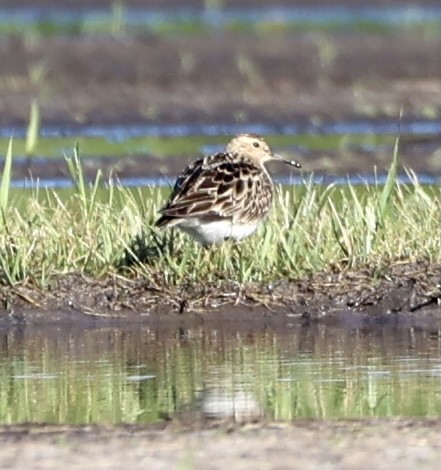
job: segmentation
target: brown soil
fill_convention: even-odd
[[[415,318],[441,318],[441,266],[423,262],[385,267],[367,268],[363,270],[335,274],[328,272],[297,281],[282,280],[271,285],[256,285],[240,286],[226,282],[196,286],[190,285],[179,288],[163,287],[154,284],[154,280],[132,280],[116,277],[98,280],[75,274],[59,277],[49,290],[40,290],[32,285],[21,285],[14,288],[2,288],[1,301],[7,310],[0,317],[0,326],[6,327],[20,325],[57,322],[82,323],[89,325],[119,324],[128,322],[187,321],[206,321],[210,314],[223,321],[234,314],[234,321],[245,321],[282,323],[293,317],[301,317],[306,320],[321,320],[336,317],[341,318],[341,312],[361,312],[374,320],[377,315],[411,313]]]
[[[290,425],[271,423],[238,427],[223,425],[210,429],[183,431],[181,426],[173,424],[162,430],[145,427],[129,426],[113,428],[97,427],[14,426],[0,428],[0,468],[58,469],[98,468],[113,469],[128,468],[132,470],[149,468],[160,469],[183,468],[206,469],[222,469],[226,468],[243,469],[257,468],[298,469],[326,468],[333,469],[379,469],[398,470],[419,468],[438,469],[441,456],[441,448],[439,436],[441,421],[437,419],[423,420],[396,419],[392,420],[374,420],[329,422],[315,421],[300,421]]]
[[[85,124],[137,122],[171,123],[192,122],[259,122],[284,123],[288,122],[387,117],[397,119],[403,106],[405,117],[433,117],[441,114],[441,60],[439,56],[440,36],[417,33],[398,32],[389,34],[373,33],[328,33],[294,32],[285,34],[261,35],[214,32],[210,35],[195,36],[93,37],[60,37],[29,40],[22,37],[12,37],[0,41],[0,61],[2,68],[0,83],[0,125],[26,125],[31,98],[39,97],[43,124]],[[38,69],[42,78],[35,78]]]
[[[198,36],[168,36],[74,37],[35,38],[31,41],[23,35],[0,40],[0,125],[25,126],[28,121],[30,101],[36,97],[40,100],[42,124],[69,125],[143,123],[235,123],[250,122],[279,123],[391,118],[397,120],[403,106],[405,119],[440,116],[441,109],[441,82],[440,35],[398,31],[388,34],[335,32],[331,33],[293,32],[285,34],[259,35],[229,32]],[[380,172],[387,171],[393,149],[387,147],[374,152],[350,148],[335,152],[313,152],[306,156],[305,170],[328,174],[371,173],[375,165]],[[96,160],[87,168],[92,177],[98,165],[107,174],[117,167],[119,177],[167,175],[173,178],[185,163],[142,156],[142,158],[126,158],[116,163],[110,159]],[[400,140],[402,164],[419,172],[441,175],[440,136],[427,138],[418,136]],[[44,166],[30,161],[22,165],[14,165],[14,179],[31,175],[35,178],[67,176],[63,161]],[[78,8],[110,4],[110,1],[84,1],[63,2],[63,6]],[[176,0],[140,2],[129,0],[126,5],[177,6]],[[36,2],[22,0],[2,3],[2,7],[36,6]],[[53,6],[58,2],[50,0],[39,0],[38,5]],[[407,4],[398,0],[377,1],[382,4]],[[239,5],[260,4],[257,0],[242,0]],[[361,1],[345,0],[347,5],[363,5]],[[194,0],[193,5],[203,5],[202,1]],[[437,2],[422,1],[426,6]]]

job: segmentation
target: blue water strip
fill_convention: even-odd
[[[76,137],[102,138],[117,142],[138,137],[175,137],[236,135],[242,133],[255,133],[263,135],[301,135],[310,134],[333,135],[358,134],[397,135],[403,134],[432,135],[441,134],[441,120],[429,120],[419,119],[399,122],[393,119],[379,119],[375,120],[355,120],[315,124],[311,123],[285,123],[281,124],[251,123],[242,124],[234,123],[230,124],[224,123],[215,124],[203,123],[161,124],[141,124],[70,126],[42,126],[40,133],[41,138]],[[24,126],[2,126],[0,130],[0,137],[5,138],[13,137],[24,138],[28,129]]]
[[[363,175],[349,175],[345,176],[327,175],[312,175],[311,177],[294,175],[274,177],[275,182],[284,185],[301,185],[310,182],[321,185],[369,185],[384,184],[387,178],[387,174],[375,175],[371,174]],[[74,185],[70,178],[48,178],[32,179],[26,178],[11,181],[11,187],[21,189],[33,189],[42,188],[46,189],[67,188],[72,188]],[[159,176],[152,177],[140,177],[120,178],[111,181],[111,184],[124,187],[172,187],[176,178],[170,178]],[[413,184],[416,180],[420,184],[441,184],[441,177],[427,174],[416,174],[414,178],[406,174],[402,174],[397,177],[398,182],[402,184]]]
[[[254,24],[259,23],[296,24],[296,23],[347,25],[367,22],[392,26],[418,24],[430,22],[441,21],[441,4],[432,6],[412,5],[405,5],[385,7],[365,6],[360,7],[340,6],[317,6],[305,7],[268,5],[258,8],[201,8],[183,7],[168,9],[138,8],[125,7],[120,10],[90,8],[80,9],[71,9],[60,6],[56,7],[32,7],[16,9],[0,9],[0,23],[11,25],[30,25],[44,22],[68,26],[79,23],[100,24],[111,21],[117,17],[123,21],[125,25],[133,27],[139,26],[152,28],[171,23],[198,23],[219,29],[236,22]]]

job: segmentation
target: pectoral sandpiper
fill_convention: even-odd
[[[155,225],[159,227],[176,227],[189,234],[203,245],[209,245],[229,239],[240,240],[252,234],[263,220],[270,209],[273,196],[273,183],[264,165],[271,160],[281,161],[297,168],[302,167],[298,162],[286,160],[272,151],[262,137],[254,134],[241,134],[231,140],[223,151],[197,160],[188,166],[178,178],[168,201],[160,210],[161,215]]]

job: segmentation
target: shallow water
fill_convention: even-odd
[[[229,136],[241,133],[255,133],[265,135],[296,136],[309,134],[318,135],[385,135],[389,134],[396,135],[414,134],[435,136],[441,134],[441,124],[440,120],[418,119],[399,122],[395,119],[353,119],[355,120],[317,123],[303,123],[295,122],[274,124],[254,122],[226,124],[217,123],[145,124],[126,124],[75,126],[71,125],[53,126],[42,125],[39,133],[40,137],[46,138],[63,137],[78,137],[101,138],[117,142],[138,137],[171,137],[210,136]],[[0,126],[0,137],[8,139],[12,136],[19,138],[25,137],[27,129],[25,126]]]
[[[134,167],[135,163],[130,158],[152,157],[157,158],[189,156],[208,154],[222,150],[229,136],[246,132],[261,133],[278,152],[289,154],[305,163],[305,170],[311,170],[310,157],[316,158],[318,154],[326,156],[328,151],[332,156],[325,163],[333,168],[345,169],[345,161],[359,154],[360,163],[356,173],[352,170],[348,176],[342,176],[343,171],[325,176],[317,174],[314,178],[317,183],[332,184],[368,184],[383,183],[385,174],[372,174],[374,164],[366,163],[380,155],[386,160],[383,166],[387,168],[392,158],[394,145],[398,135],[402,144],[419,148],[419,153],[431,161],[416,174],[421,183],[439,184],[439,169],[436,163],[435,154],[441,133],[441,122],[434,120],[410,120],[398,123],[394,120],[377,119],[334,122],[324,122],[320,124],[305,123],[265,124],[261,123],[235,124],[184,124],[176,125],[128,124],[100,126],[94,125],[80,127],[72,126],[42,126],[36,146],[31,156],[24,156],[26,145],[26,128],[0,127],[0,161],[4,159],[10,136],[14,134],[13,149],[13,168],[21,168],[20,174],[25,178],[13,178],[12,186],[16,188],[33,188],[37,187],[60,188],[72,187],[72,181],[58,170],[56,176],[48,177],[44,170],[65,155],[72,155],[74,146],[78,145],[82,156],[96,169],[107,164],[113,157],[115,169],[119,167],[117,158],[124,168],[127,162]],[[164,166],[176,167],[169,177],[158,162],[156,169],[140,176],[118,174],[118,182],[127,187],[140,186],[168,186],[172,184],[177,172],[182,165],[177,159],[164,160]],[[306,179],[304,175],[293,174],[277,181],[284,184],[301,184]],[[410,182],[410,177],[403,172],[400,181],[404,183]],[[415,161],[408,160],[407,166]],[[98,156],[101,160],[93,161]]]
[[[342,326],[309,325],[294,321],[284,328],[242,323],[193,327],[175,326],[116,328],[89,329],[49,326],[43,328],[29,327],[4,331],[0,334],[0,423],[40,422],[61,423],[141,423],[156,422],[178,413],[191,418],[232,416],[239,420],[252,416],[281,420],[291,420],[302,417],[341,418],[384,416],[439,416],[441,410],[441,330],[415,328],[387,321],[365,325],[361,322]]]
[[[46,8],[37,6],[25,8],[0,10],[0,26],[8,27],[44,25],[49,33],[55,26],[67,28],[80,27],[94,31],[99,26],[103,27],[118,21],[132,28],[141,28],[160,29],[168,25],[198,25],[217,28],[224,28],[232,25],[261,23],[265,24],[324,25],[348,26],[362,24],[390,26],[419,24],[437,21],[441,18],[441,8],[437,6],[395,6],[379,8],[369,6],[366,1],[366,5],[352,7],[339,5],[306,7],[273,5],[259,8],[205,8],[201,9],[185,7],[163,10],[150,8],[76,9],[57,7]]]
[[[375,175],[368,174],[364,175],[356,175],[338,176],[318,175],[307,178],[300,176],[291,175],[287,176],[280,176],[273,178],[276,183],[286,185],[304,185],[306,181],[310,181],[316,184],[331,185],[381,185],[385,183],[387,179],[387,174]],[[73,188],[75,185],[71,178],[58,178],[18,179],[11,181],[11,187],[17,189],[58,188]],[[129,188],[173,187],[175,178],[152,176],[154,177],[135,177],[119,178],[113,183]],[[416,173],[412,177],[406,174],[398,175],[396,180],[402,184],[411,184],[416,180],[421,184],[437,185],[441,182],[441,177],[423,173]]]

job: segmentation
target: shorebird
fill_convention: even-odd
[[[287,160],[274,153],[262,137],[254,134],[241,134],[232,139],[223,151],[197,160],[188,166],[178,178],[168,201],[159,211],[161,215],[154,225],[158,227],[176,227],[187,233],[204,246],[210,245],[229,239],[240,240],[252,234],[264,219],[271,207],[273,195],[273,182],[264,165],[269,161],[281,161],[297,168],[302,168],[298,162]]]

